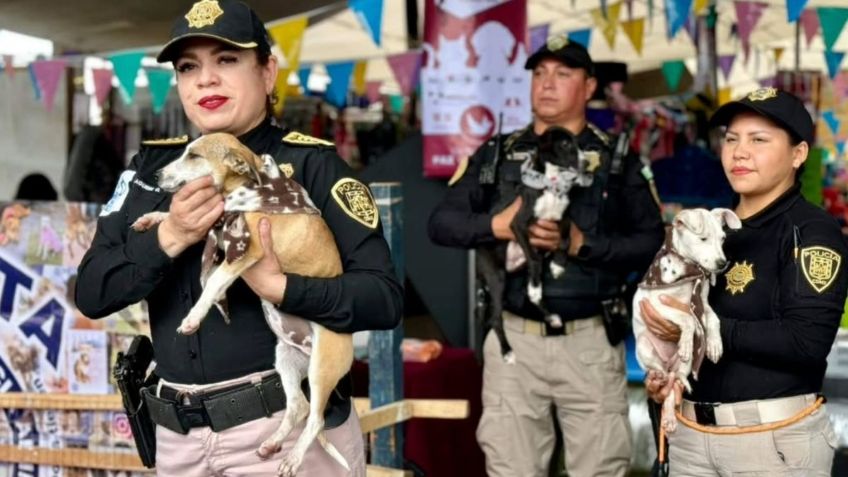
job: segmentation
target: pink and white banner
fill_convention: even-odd
[[[424,147],[424,176],[434,178],[445,178],[451,176],[462,158],[472,155],[479,146],[499,130],[498,120],[502,114],[501,132],[506,133],[526,126],[531,120],[530,93],[530,73],[523,68],[527,58],[527,0],[425,0],[424,47],[427,59],[421,70]]]

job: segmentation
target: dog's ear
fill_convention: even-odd
[[[704,231],[704,221],[702,215],[695,210],[683,210],[678,213],[673,222],[674,227],[678,229],[685,228],[697,235],[702,235]]]
[[[709,212],[714,216],[724,225],[731,229],[736,230],[741,228],[742,224],[739,218],[732,210],[724,208],[714,208]]]
[[[255,163],[255,155],[247,147],[229,147],[224,157],[223,161],[225,165],[237,174],[249,176],[253,178],[256,182],[261,184],[261,177]]]

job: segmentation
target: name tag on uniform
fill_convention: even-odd
[[[137,178],[136,177],[132,183],[136,185],[147,191],[152,192],[161,192],[161,188],[157,186],[153,186],[149,185]]]
[[[524,162],[527,160],[532,158],[534,154],[532,151],[511,151],[507,156],[507,160],[511,161],[515,161]]]

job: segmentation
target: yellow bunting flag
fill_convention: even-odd
[[[598,8],[591,10],[592,17],[596,25],[601,31],[611,49],[613,49],[617,30],[619,23],[619,15],[621,4],[620,2],[608,6],[607,11],[607,17],[605,17],[601,8]]]
[[[308,17],[299,17],[276,25],[269,29],[269,34],[278,46],[286,61],[285,68],[289,71],[296,71],[299,66],[299,58],[303,35],[308,22]]]
[[[367,63],[366,61],[360,61],[355,63],[352,76],[352,84],[353,90],[357,96],[362,96],[365,94],[366,90],[365,78]]]
[[[775,63],[778,64],[780,63],[780,60],[786,48],[782,47],[777,47],[773,49],[775,59]]]
[[[282,113],[284,104],[288,90],[288,79],[290,70],[285,68],[278,69],[278,75],[275,83],[276,101],[273,105],[274,115],[279,118]]]
[[[703,10],[708,6],[709,0],[695,0],[694,2],[693,13],[696,15],[700,15],[704,13]]]
[[[643,44],[644,24],[644,18],[643,18],[621,22],[621,27],[624,32],[639,55],[641,56]]]
[[[719,106],[723,105],[731,101],[732,88],[729,87],[719,88],[718,95],[718,102]]]

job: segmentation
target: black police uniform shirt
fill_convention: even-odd
[[[662,243],[664,231],[659,209],[641,172],[642,164],[635,155],[627,155],[623,160],[623,171],[615,178],[607,177],[605,190],[597,191],[597,203],[586,199],[593,191],[574,186],[570,195],[569,217],[583,233],[588,252],[579,258],[570,257],[563,277],[554,280],[546,270],[543,289],[546,308],[567,320],[583,318],[599,314],[601,298],[594,286],[598,276],[614,276],[614,288],[618,290],[629,272],[644,272]],[[507,207],[516,197],[517,190],[497,190],[505,180],[520,181],[520,167],[524,157],[513,152],[525,148],[534,149],[539,141],[531,125],[523,130],[501,136],[502,151],[498,169],[498,186],[484,186],[479,182],[480,168],[492,161],[499,141],[492,139],[484,144],[468,159],[467,168],[461,178],[453,185],[431,215],[427,230],[431,239],[440,245],[468,248],[492,245],[499,241],[493,235],[491,224],[492,216]],[[543,320],[543,316],[526,296],[526,266],[518,271],[508,274],[503,308],[529,319]],[[593,185],[601,186],[598,177],[599,171],[609,171],[613,147],[609,137],[592,125],[588,125],[575,137],[582,151],[599,151],[600,159]],[[557,288],[579,286],[580,279],[566,282],[567,276],[582,273],[582,282],[588,284],[587,290],[557,290]]]
[[[168,211],[171,195],[157,188],[155,177],[157,171],[181,155],[186,141],[178,145],[144,146],[124,173],[113,201],[101,215],[93,242],[80,264],[76,292],[76,304],[87,317],[102,317],[143,299],[147,301],[158,375],[171,382],[204,384],[237,378],[253,372],[272,369],[277,338],[266,324],[259,299],[241,279],[229,288],[227,295],[231,324],[227,325],[215,307],[196,333],[187,337],[175,331],[202,292],[199,277],[203,241],[190,247],[172,260],[159,247],[156,229],[141,233],[131,230],[130,225],[140,216],[153,210]],[[334,197],[334,183],[353,174],[332,149],[310,138],[297,144],[282,140],[287,134],[267,121],[239,138],[255,153],[272,155],[284,170],[305,187],[333,233],[341,255],[344,274],[335,278],[311,278],[289,274],[283,302],[278,307],[284,312],[307,318],[335,331],[348,333],[368,329],[390,329],[398,323],[402,310],[401,288],[395,276],[388,247],[376,218],[363,220],[339,204],[344,198]],[[123,198],[120,187],[129,187]]]
[[[719,317],[724,353],[717,365],[707,361],[701,366],[697,381],[692,379],[693,395],[687,398],[701,402],[733,402],[784,397],[820,392],[830,350],[841,318],[848,288],[848,274],[845,269],[846,245],[838,224],[825,211],[807,202],[800,194],[800,186],[796,185],[764,210],[742,222],[742,229],[728,234],[724,244],[729,269],[718,276],[709,296],[709,302]]]

